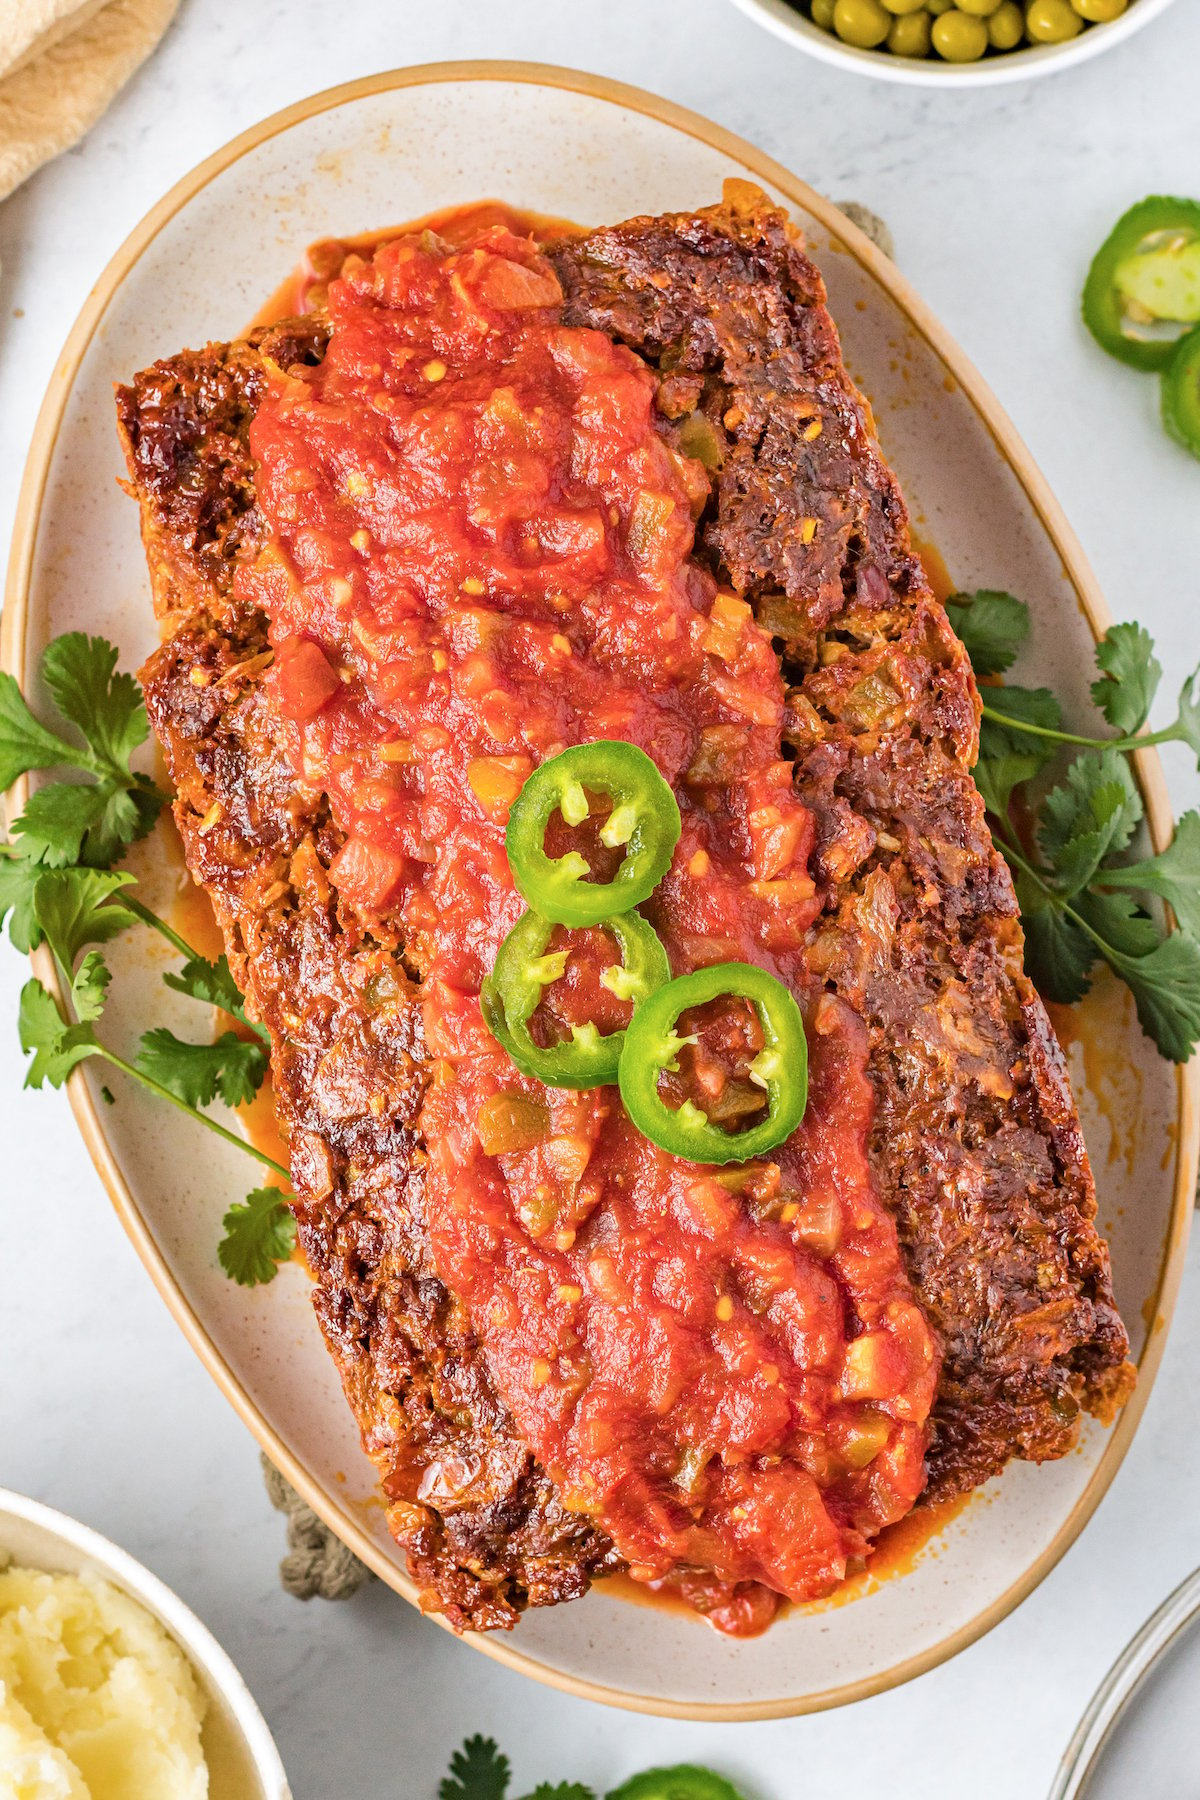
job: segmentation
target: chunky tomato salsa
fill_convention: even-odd
[[[873,1114],[864,1024],[810,975],[803,945],[819,905],[808,866],[813,829],[779,750],[784,692],[775,652],[746,605],[689,557],[709,478],[659,435],[652,373],[604,335],[563,325],[558,280],[532,241],[497,226],[456,247],[425,234],[391,241],[329,285],[330,346],[320,367],[277,371],[251,431],[269,545],[238,580],[270,619],[274,690],[298,779],[325,792],[345,841],[329,871],[343,903],[366,929],[397,930],[420,977],[431,1076],[424,1105],[426,1221],[440,1278],[466,1307],[499,1395],[569,1506],[597,1519],[640,1581],[673,1583],[726,1630],[757,1629],[781,1598],[820,1596],[919,1495],[938,1357],[903,1271],[894,1226],[874,1190],[866,1148]],[[667,878],[641,910],[666,945],[674,975],[728,959],[761,965],[801,1001],[809,1044],[811,1097],[803,1124],[770,1160],[708,1169],[664,1153],[633,1128],[615,1087],[570,1092],[523,1076],[483,1022],[479,989],[523,907],[504,854],[507,812],[532,769],[571,744],[620,738],[648,752],[678,798],[683,828]],[[536,1025],[547,1035],[590,1020],[619,1030],[629,1007],[596,977],[617,959],[603,926],[554,935],[567,960]],[[757,1104],[737,1069],[737,1020],[691,1020],[698,1045],[673,1079],[719,1113]]]

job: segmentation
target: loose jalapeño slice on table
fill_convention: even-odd
[[[671,981],[638,1007],[626,1034],[619,1067],[619,1084],[626,1111],[640,1131],[665,1151],[700,1164],[718,1164],[755,1158],[785,1141],[803,1118],[807,1102],[807,1046],[801,1014],[793,996],[778,980],[760,967],[729,961],[700,969]],[[764,1091],[766,1115],[742,1131],[728,1131],[687,1097],[674,1108],[660,1095],[659,1080],[664,1074],[679,1073],[679,1054],[686,1045],[698,1043],[694,1034],[680,1035],[676,1028],[684,1011],[725,997],[749,1001],[763,1042],[748,1067],[749,1080]]]
[[[680,813],[673,793],[648,755],[632,744],[617,740],[602,740],[573,747],[547,760],[529,777],[511,808],[506,833],[506,848],[513,880],[529,906],[544,918],[563,925],[587,926],[627,912],[649,897],[666,872],[681,831]],[[547,828],[557,813],[568,827],[581,827],[592,814],[592,796],[606,796],[612,808],[599,827],[598,839],[607,851],[625,851],[610,881],[595,880],[586,857],[576,848],[551,857],[545,843]]]
[[[1151,196],[1129,209],[1120,219],[1092,262],[1083,293],[1083,318],[1095,338],[1113,356],[1135,367],[1152,370],[1165,368],[1171,362],[1177,342],[1200,320],[1200,202],[1184,198]]]
[[[619,1059],[626,1035],[624,1028],[602,1033],[594,1021],[571,1025],[568,1035],[555,1042],[539,1043],[532,1034],[530,1024],[548,989],[566,974],[570,946],[547,953],[555,923],[529,910],[507,935],[480,993],[485,1022],[521,1072],[554,1087],[584,1089],[616,1083]],[[670,980],[670,968],[663,945],[649,924],[634,911],[604,921],[601,929],[615,940],[620,960],[601,971],[599,982],[619,1000],[632,1002],[635,1008]]]
[[[692,1765],[679,1765],[672,1767],[652,1769],[634,1776],[609,1795],[607,1800],[741,1800],[738,1790],[730,1783],[710,1770]]]
[[[1162,418],[1168,433],[1195,456],[1200,458],[1200,327],[1180,341],[1162,378]]]

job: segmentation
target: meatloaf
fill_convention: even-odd
[[[940,1347],[940,1379],[926,1437],[924,1503],[960,1496],[1018,1458],[1061,1457],[1074,1443],[1081,1411],[1109,1421],[1133,1384],[1087,1157],[1059,1045],[1023,969],[1021,924],[1007,867],[994,850],[973,778],[979,706],[968,662],[912,548],[904,501],[878,447],[869,407],[845,373],[821,278],[788,220],[755,192],[732,183],[721,206],[631,222],[548,245],[564,327],[601,333],[652,371],[656,430],[705,487],[695,497],[695,567],[748,607],[773,646],[786,698],[780,750],[813,828],[807,868],[817,895],[804,945],[806,1014],[822,992],[859,1020],[873,1103],[868,1147],[873,1185],[893,1218],[911,1290]],[[468,1307],[439,1274],[424,1208],[428,1149],[420,1125],[433,1065],[423,1030],[421,966],[395,917],[357,912],[330,873],[346,836],[320,783],[300,780],[285,749],[266,617],[238,578],[269,541],[249,435],[267,396],[326,357],[330,321],[319,311],[154,364],[118,391],[118,416],[164,641],[143,670],[149,712],[177,791],[175,813],[191,874],[211,898],[247,1008],[272,1034],[272,1076],[316,1310],[424,1603],[461,1628],[512,1627],[523,1608],[572,1598],[626,1561],[599,1518],[538,1463],[503,1400]],[[686,771],[690,805],[727,779],[719,740]]]

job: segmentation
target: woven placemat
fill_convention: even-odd
[[[285,1591],[299,1600],[317,1598],[335,1601],[349,1599],[374,1575],[319,1518],[263,1453],[260,1459],[267,1492],[273,1506],[286,1516],[288,1549],[279,1566],[280,1581]]]
[[[895,261],[895,247],[892,233],[885,220],[872,210],[854,200],[840,200],[833,203],[889,259]]]

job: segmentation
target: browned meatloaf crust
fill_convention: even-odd
[[[1022,969],[1022,940],[1011,879],[993,850],[972,776],[978,706],[967,661],[912,551],[903,499],[878,449],[868,406],[846,377],[820,277],[780,215],[742,191],[715,209],[633,222],[552,248],[570,323],[592,325],[630,345],[660,373],[661,427],[714,464],[713,493],[698,532],[698,553],[750,601],[776,638],[791,696],[787,737],[801,794],[819,822],[815,873],[825,904],[809,946],[813,968],[869,1022],[877,1112],[873,1152],[878,1186],[894,1210],[916,1293],[943,1341],[945,1360],[928,1463],[931,1501],[980,1484],[1015,1456],[1044,1460],[1070,1448],[1081,1408],[1108,1419],[1132,1383],[1085,1151],[1055,1035]],[[604,1534],[564,1507],[493,1393],[462,1309],[434,1275],[422,1217],[422,1147],[414,1131],[424,1077],[419,998],[399,943],[368,935],[332,889],[326,871],[340,840],[320,794],[299,789],[283,759],[264,689],[265,621],[238,608],[232,574],[261,540],[246,433],[265,384],[264,364],[319,360],[326,331],[311,317],[156,364],[118,393],[118,409],[165,641],[144,670],[150,714],[178,790],[176,814],[192,873],[213,898],[237,979],[272,1033],[276,1098],[290,1150],[302,1244],[316,1278],[315,1307],[425,1599],[460,1625],[508,1626],[522,1607],[573,1597],[616,1561]]]

